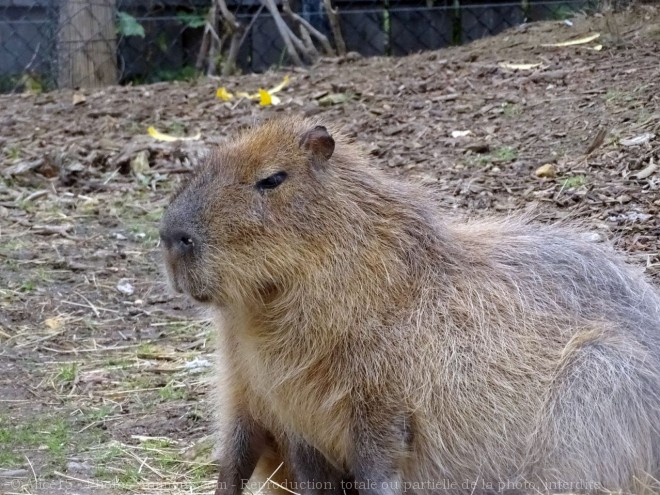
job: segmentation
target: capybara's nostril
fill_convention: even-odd
[[[195,246],[195,240],[194,236],[182,230],[176,229],[173,230],[165,228],[161,228],[160,233],[160,238],[166,249],[177,251],[182,254],[186,254],[192,252]]]

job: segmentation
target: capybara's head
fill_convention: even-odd
[[[345,229],[336,229],[338,218],[346,214],[345,208],[337,208],[337,204],[350,205],[352,199],[335,186],[344,180],[334,162],[341,159],[336,157],[334,134],[341,142],[342,136],[315,122],[303,119],[286,118],[272,121],[244,132],[212,152],[174,196],[163,217],[160,229],[161,244],[171,285],[176,291],[186,293],[197,301],[220,305],[240,298],[266,295],[289,282],[300,281],[312,261],[327,255],[339,236],[346,235]]]

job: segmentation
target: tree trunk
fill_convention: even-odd
[[[346,55],[346,47],[341,31],[337,14],[337,10],[332,8],[331,0],[324,0],[324,4],[325,8],[332,31],[338,53],[341,56]]]
[[[227,56],[223,62],[222,71],[222,76],[227,76],[235,72],[237,64],[236,62],[242,38],[243,30],[243,26],[239,23],[234,15],[228,8],[224,0],[215,0],[215,3],[221,12],[225,33],[231,36],[230,44]]]
[[[58,57],[59,65],[58,84],[59,88],[99,87],[118,83],[116,28],[116,0],[98,0],[91,2],[84,0],[63,0],[60,9],[58,36]]]

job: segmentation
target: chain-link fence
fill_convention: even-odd
[[[129,82],[138,83],[191,78],[201,74],[262,71],[274,66],[309,63],[321,55],[354,51],[366,55],[400,55],[467,42],[530,21],[567,18],[579,11],[590,11],[599,7],[599,0],[527,0],[483,3],[477,0],[12,0],[0,0],[0,92],[50,89],[60,87],[86,87]]]

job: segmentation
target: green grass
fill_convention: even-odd
[[[491,153],[480,155],[471,155],[467,157],[467,164],[473,166],[484,166],[496,163],[504,163],[511,162],[517,159],[518,155],[518,152],[515,148],[506,146],[495,148]]]
[[[125,357],[112,357],[106,360],[106,367],[112,367],[117,368],[123,370],[133,368],[135,365],[135,361],[133,358]]]
[[[175,448],[173,448],[174,443],[168,439],[162,438],[155,438],[153,439],[147,439],[142,442],[141,445],[154,460],[159,469],[170,471],[176,470],[176,468],[180,466],[182,460],[179,451]]]
[[[145,477],[142,470],[136,466],[129,465],[125,467],[124,471],[117,475],[118,482],[127,487],[131,487],[137,485],[145,480]]]
[[[568,177],[562,181],[562,188],[575,188],[583,186],[587,183],[586,177],[582,175],[576,175],[578,176]]]
[[[6,148],[5,152],[7,156],[8,159],[12,161],[15,160],[19,159],[21,156],[21,149],[15,146],[11,146],[7,148]]]
[[[56,380],[63,385],[68,385],[73,383],[76,379],[78,370],[77,363],[70,363],[61,366],[56,376]]]
[[[492,154],[494,161],[505,162],[509,162],[514,160],[518,157],[518,153],[516,149],[511,147],[500,147],[495,150]]]
[[[59,460],[63,460],[66,453],[66,448],[69,443],[69,440],[71,436],[70,428],[67,422],[61,418],[55,418],[55,420],[44,425],[44,428],[40,431],[41,435],[40,436],[51,454]]]
[[[36,286],[35,282],[33,280],[29,280],[24,282],[23,282],[19,288],[18,289],[19,292],[26,293],[31,292],[35,290]]]
[[[152,244],[158,241],[159,235],[158,226],[155,224],[146,224],[141,223],[135,224],[128,225],[128,229],[133,235],[135,239],[141,242],[145,243]]]
[[[158,232],[159,222],[163,212],[163,208],[156,208],[153,210],[146,211],[140,208],[128,206],[124,203],[114,205],[113,215],[122,221],[127,231],[131,233],[136,240],[147,243],[152,243],[158,240],[159,236]],[[147,183],[142,185],[148,187]]]
[[[115,407],[108,405],[102,405],[102,406],[84,411],[85,421],[92,422],[102,421],[107,417],[113,415]]]
[[[32,271],[33,276],[28,279],[23,281],[17,290],[22,293],[30,293],[42,287],[47,284],[52,282],[52,279],[49,274],[48,271],[43,268],[38,268]]]
[[[173,382],[171,380],[167,385],[159,390],[159,394],[161,399],[165,401],[175,400],[182,399],[186,397],[187,393],[186,387],[175,387]]]
[[[522,108],[520,105],[507,102],[502,104],[503,116],[510,118],[516,117],[522,114]]]
[[[604,97],[606,103],[613,105],[625,105],[629,103],[637,100],[636,96],[629,92],[611,89],[607,91]]]
[[[5,417],[0,417],[0,465],[21,465],[25,462],[22,452],[37,449],[47,451],[49,464],[61,467],[65,461],[67,450],[72,435],[70,425],[63,417],[47,417],[37,417],[32,420],[18,424],[12,419]]]
[[[10,444],[13,442],[13,431],[0,423],[0,467],[13,467],[22,465],[25,461],[23,457],[7,448],[3,447]]]
[[[112,461],[122,458],[124,454],[119,446],[114,442],[112,442],[107,445],[107,448],[101,450],[97,457],[97,461],[101,463]]]
[[[185,125],[181,122],[174,120],[165,125],[165,131],[172,134],[173,135],[178,135],[180,136],[185,134]]]
[[[25,461],[24,457],[14,453],[10,452],[0,452],[0,468],[8,468],[22,466]]]

